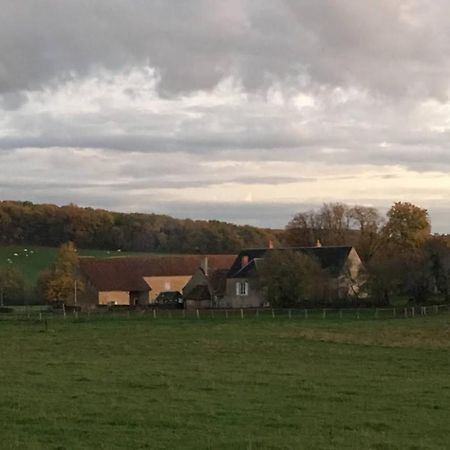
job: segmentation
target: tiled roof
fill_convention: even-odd
[[[237,255],[182,255],[176,256],[168,255],[166,256],[132,257],[99,258],[87,257],[80,257],[80,270],[98,290],[103,291],[119,290],[132,291],[130,290],[143,291],[150,289],[142,277],[192,275],[204,262],[206,256],[208,259],[208,270],[211,271],[227,269],[227,271],[235,259]]]
[[[86,257],[80,258],[80,269],[83,274],[98,291],[150,291],[149,287],[142,277],[141,268],[137,261],[131,258],[120,258],[102,259]]]
[[[251,249],[242,251],[235,260],[231,268],[228,273],[228,277],[232,278],[236,278],[253,276],[257,263],[266,256],[268,252],[275,251],[290,251],[299,252],[315,258],[323,269],[327,270],[332,274],[337,275],[342,270],[352,248],[351,246],[324,246],[320,247],[300,247],[271,249],[267,248],[261,249]],[[242,265],[243,259],[247,259],[247,264]]]

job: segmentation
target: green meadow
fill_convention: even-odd
[[[22,244],[24,245],[0,245],[0,267],[11,266],[18,268],[24,274],[27,290],[31,291],[35,283],[40,272],[46,269],[55,261],[59,248],[37,246]],[[79,249],[78,251],[81,256],[88,256],[107,257],[118,256],[145,255],[142,253],[120,252],[116,251],[96,250]]]
[[[367,320],[274,319],[267,317],[256,319],[154,319],[133,314],[129,317],[71,318],[51,317],[46,321],[0,319],[0,448],[5,449],[334,449],[419,450],[448,449],[450,444],[450,318],[449,314],[405,319]]]

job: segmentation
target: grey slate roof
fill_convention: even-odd
[[[271,249],[267,248],[259,249],[248,249],[241,252],[235,260],[228,273],[228,278],[246,278],[256,275],[257,266],[268,253],[272,251],[290,251],[299,252],[315,258],[323,269],[328,270],[331,274],[336,275],[341,272],[353,247],[349,246],[323,246],[321,247],[298,247]],[[244,257],[248,257],[248,263],[243,268],[242,263]]]

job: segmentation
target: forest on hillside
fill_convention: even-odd
[[[156,214],[128,214],[75,206],[36,205],[29,202],[2,201],[0,205],[0,244],[24,244],[56,247],[62,245],[61,251],[69,245],[76,260],[76,248],[171,253],[236,253],[244,248],[267,247],[270,240],[276,247],[298,247],[320,245],[353,245],[364,263],[365,276],[364,295],[377,305],[387,305],[395,298],[421,303],[433,298],[450,302],[450,236],[431,234],[431,222],[427,210],[406,202],[396,202],[384,216],[376,208],[358,205],[351,206],[340,203],[325,203],[319,209],[299,212],[292,217],[283,230],[262,229],[250,226],[240,226],[217,221],[183,220]],[[284,252],[281,259],[274,258],[274,264],[268,266],[265,277],[270,286],[274,285],[277,299],[285,298],[280,306],[291,307],[302,298],[312,298],[320,304],[335,300],[327,286],[332,286],[332,279],[317,265],[317,261],[301,261],[293,254],[288,258]],[[0,271],[0,304],[23,298],[24,277],[19,269],[8,265]],[[60,279],[67,264],[61,254],[39,279],[38,285],[43,285],[42,280]],[[63,298],[72,291],[75,269],[64,278],[62,293],[50,297]],[[41,294],[37,297],[49,300],[49,296]]]
[[[277,231],[245,225],[242,226],[213,220],[207,221],[203,220],[177,219],[165,215],[134,213],[119,213],[101,209],[85,208],[74,205],[60,206],[49,204],[34,204],[30,202],[0,201],[0,244],[30,244],[56,247],[67,241],[72,241],[80,248],[107,249],[120,249],[126,251],[174,253],[236,253],[243,247],[266,247],[271,240],[277,245],[279,238]]]

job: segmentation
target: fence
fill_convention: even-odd
[[[269,319],[312,320],[345,320],[374,319],[379,320],[421,317],[431,315],[450,313],[450,305],[433,305],[431,306],[424,306],[381,308],[340,308],[304,309],[272,309],[268,308],[252,309],[202,309],[184,310],[172,309],[112,310],[73,311],[44,309],[36,310],[24,308],[19,312],[0,313],[0,321],[8,320],[41,321],[52,318],[67,320],[96,320],[117,318],[128,319],[149,319],[156,320],[160,319],[197,320],[241,320],[271,318]]]

